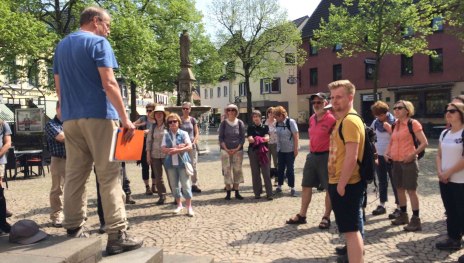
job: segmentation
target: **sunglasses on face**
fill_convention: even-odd
[[[397,106],[392,108],[394,109],[392,110],[401,110],[406,108],[403,106]]]
[[[225,111],[230,112],[235,111],[235,109],[228,109]]]
[[[448,113],[454,114],[455,113],[459,110],[456,109],[445,109],[445,113],[444,111],[445,114]]]
[[[170,120],[166,123],[171,124],[178,123],[178,120]]]
[[[319,105],[323,103],[322,101],[312,101],[312,104]]]
[[[154,110],[150,109],[146,109],[146,112],[152,112]]]
[[[189,110],[191,108],[182,108],[182,110]]]

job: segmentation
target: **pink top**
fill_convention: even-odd
[[[310,140],[310,152],[324,152],[329,151],[330,138],[330,134],[335,124],[336,120],[330,111],[327,111],[318,122],[316,119],[316,114],[312,115],[309,120],[310,125],[308,129],[308,132]]]
[[[392,134],[388,149],[389,149],[390,155],[393,161],[403,161],[406,157],[414,152],[415,148],[412,135],[410,133],[407,124],[407,120],[401,122],[397,120]],[[412,120],[412,126],[414,133],[422,130],[422,125],[416,120]]]

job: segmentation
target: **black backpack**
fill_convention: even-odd
[[[283,127],[287,128],[290,132],[290,135],[289,140],[291,140],[293,136],[293,133],[291,129],[290,122],[290,118],[287,118],[285,122],[285,126],[283,126],[275,125],[278,127]]]
[[[419,145],[420,142],[417,139],[415,134],[413,130],[412,124],[413,120],[414,119],[410,118],[409,119],[407,123],[408,129],[410,134],[411,134],[414,144],[415,148],[417,149]],[[418,156],[418,160],[419,160],[424,157],[425,153],[425,149],[419,153]],[[397,122],[393,123],[391,129],[392,127],[392,134],[395,127],[396,123]]]
[[[359,115],[355,113],[348,113],[348,115],[354,115],[359,117],[363,122],[365,134],[363,157],[363,160],[356,160],[359,166],[359,170],[362,182],[363,182],[365,187],[370,183],[374,182],[375,178],[376,164],[375,162],[377,158],[377,151],[375,145],[377,138],[374,129],[370,127],[365,125],[363,118]],[[340,137],[345,145],[344,137],[342,132],[343,122],[346,117],[346,115],[342,120],[339,127],[338,132]]]
[[[463,155],[464,157],[464,131],[463,129],[461,136],[461,140],[463,147],[462,157]],[[442,140],[444,139],[447,134],[450,130],[450,128],[448,129],[446,129],[443,135]]]

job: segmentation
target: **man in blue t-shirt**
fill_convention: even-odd
[[[93,6],[85,9],[82,13],[80,19],[80,30],[66,36],[56,47],[53,70],[54,70],[55,86],[61,105],[63,126],[66,139],[66,177],[64,189],[64,216],[63,227],[67,229],[68,236],[79,237],[86,235],[83,230],[86,214],[86,201],[85,184],[89,176],[94,162],[101,195],[108,237],[106,250],[108,254],[115,254],[140,248],[143,243],[131,237],[126,233],[127,224],[126,213],[124,205],[125,196],[120,185],[120,165],[109,161],[110,150],[113,130],[118,127],[118,118],[125,130],[125,139],[130,140],[134,133],[135,127],[126,114],[119,87],[113,72],[118,66],[114,53],[106,37],[109,35],[111,19],[107,11],[101,8]]]

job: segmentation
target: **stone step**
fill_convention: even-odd
[[[101,249],[102,243],[100,238],[69,238],[65,236],[50,236],[43,240],[33,244],[27,245],[22,245],[14,243],[10,243],[8,240],[8,234],[0,237],[0,262],[19,263],[28,263],[32,262],[37,263],[95,263],[101,260],[102,256]]]
[[[163,263],[163,253],[162,249],[154,247],[143,247],[138,249],[111,256],[104,256],[100,263],[118,263],[122,262],[139,263]]]
[[[196,256],[177,254],[173,255],[169,255],[165,254],[163,263],[214,263],[214,259],[213,257],[205,256]]]

